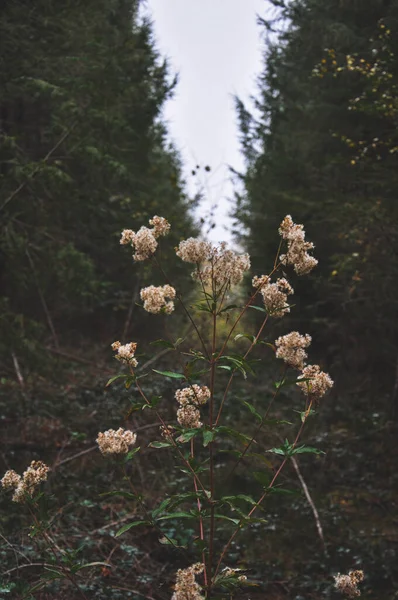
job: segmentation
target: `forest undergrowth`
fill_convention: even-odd
[[[216,437],[210,426],[198,422],[198,408],[177,414],[178,424],[176,428],[176,399],[198,391],[187,361],[177,375],[175,359],[176,343],[158,341],[156,347],[146,346],[138,360],[158,376],[144,379],[135,374],[135,346],[114,344],[114,350],[132,370],[130,376],[123,371],[105,388],[108,378],[99,374],[116,370],[102,355],[85,368],[57,360],[61,386],[47,385],[43,382],[3,380],[0,402],[3,429],[1,457],[4,469],[21,473],[32,460],[42,461],[51,468],[45,492],[35,495],[25,488],[25,503],[11,502],[9,495],[1,497],[2,594],[6,597],[50,599],[87,598],[144,598],[155,599],[182,598],[176,586],[176,571],[189,569],[201,553],[208,580],[200,585],[208,598],[212,592],[210,580],[219,583],[206,541],[207,528],[198,536],[197,522],[204,515],[186,512],[192,500],[202,507],[207,499],[194,492],[187,472],[173,458],[173,449],[183,456],[183,466],[198,468],[185,452],[194,440],[206,450]],[[245,315],[236,329],[228,352],[234,369],[220,369],[217,386],[210,395],[219,408],[232,373],[234,386],[225,415],[226,439],[219,443],[211,467],[221,482],[218,494],[230,510],[212,529],[216,548],[229,539],[231,524],[247,527],[228,543],[229,570],[216,597],[230,597],[236,587],[241,598],[333,598],[338,594],[333,577],[339,573],[366,572],[361,588],[363,598],[393,599],[397,576],[395,549],[398,538],[395,495],[398,485],[394,439],[396,427],[383,411],[375,412],[361,389],[349,397],[345,396],[345,373],[313,414],[311,376],[300,385],[308,385],[304,410],[303,394],[286,374],[286,365],[305,370],[303,350],[310,342],[301,338],[284,356],[285,365],[268,359],[284,345],[276,344],[272,326],[259,345],[259,337],[246,330],[258,331],[259,323]],[[278,485],[268,494],[258,519],[250,519],[241,502],[260,507],[256,499],[264,489],[270,491],[279,472]],[[121,424],[130,435],[128,447],[139,440],[139,448],[108,451],[120,439],[116,435]],[[300,445],[288,443],[293,419],[309,426],[301,427]],[[146,514],[148,509],[161,518],[161,538]],[[161,398],[163,441],[159,441],[159,422],[153,417]],[[272,420],[261,417],[271,397],[275,397]],[[171,289],[160,298],[165,313],[170,312]],[[168,501],[176,497],[179,510],[167,513]],[[242,362],[248,347],[253,350],[253,362]],[[108,453],[127,455],[126,461],[116,458],[103,459]],[[266,320],[279,308],[266,305]],[[153,406],[142,403],[141,385]],[[279,317],[290,308],[283,297]],[[189,387],[178,390],[178,380],[189,381]],[[200,321],[200,336],[210,333]],[[35,513],[33,526],[26,508]],[[202,470],[210,468],[204,459]],[[349,400],[350,412],[343,409]],[[234,304],[225,312],[237,310]],[[190,345],[183,351],[190,356]],[[152,294],[152,303],[160,299]],[[180,402],[180,410],[188,405]]]

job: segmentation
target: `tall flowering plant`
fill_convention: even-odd
[[[214,245],[207,241],[191,238],[180,242],[175,253],[180,260],[194,264],[192,275],[201,298],[190,310],[184,299],[171,284],[156,254],[159,238],[169,232],[170,225],[164,218],[156,216],[149,223],[153,228],[142,227],[138,232],[123,230],[120,244],[132,246],[135,260],[151,260],[164,276],[165,285],[157,287],[152,285],[141,290],[142,307],[148,312],[171,314],[178,304],[190,320],[197,344],[187,347],[180,341],[159,340],[163,344],[183,357],[183,367],[175,371],[153,371],[156,375],[180,382],[175,394],[175,424],[166,423],[159,399],[150,399],[145,390],[135,355],[137,342],[121,345],[119,341],[112,344],[117,359],[125,363],[129,372],[122,376],[127,387],[134,385],[139,395],[139,404],[152,409],[159,423],[159,438],[150,444],[154,448],[170,450],[191,482],[191,492],[168,496],[142,520],[124,525],[122,532],[141,524],[153,525],[161,534],[162,543],[178,546],[178,542],[163,533],[163,524],[166,519],[196,519],[197,533],[194,541],[200,558],[198,562],[177,572],[173,600],[195,600],[225,593],[229,596],[248,581],[245,574],[227,563],[231,545],[242,529],[260,520],[259,510],[289,459],[297,453],[318,452],[313,448],[299,444],[301,434],[314,405],[333,385],[331,378],[316,365],[307,364],[307,349],[311,342],[311,336],[294,331],[278,338],[273,346],[276,357],[286,363],[285,376],[278,383],[271,404],[287,381],[287,368],[297,372],[295,383],[304,396],[300,424],[291,441],[286,440],[280,448],[272,448],[267,451],[280,456],[280,462],[258,499],[242,494],[223,496],[223,486],[216,475],[216,457],[225,435],[241,444],[242,436],[224,423],[234,378],[241,373],[245,377],[253,371],[249,356],[261,339],[267,323],[272,319],[279,319],[290,312],[289,298],[295,291],[284,276],[279,276],[281,269],[292,267],[299,277],[308,274],[318,262],[311,254],[314,245],[306,240],[303,226],[294,223],[288,215],[279,226],[281,241],[271,273],[255,275],[252,281],[253,291],[244,306],[229,305],[231,290],[240,283],[251,267],[248,254],[238,254],[224,244]],[[249,348],[242,354],[230,353],[231,342],[243,334],[236,335],[238,325],[250,307],[263,313],[263,320],[255,336],[249,336]],[[125,440],[129,433],[122,429],[98,434],[98,443],[103,453],[115,452],[129,454],[129,448]],[[231,471],[246,457],[267,419],[271,406],[261,416],[252,404],[246,403],[258,421],[253,433],[235,453],[236,462]],[[220,519],[232,525],[229,537],[221,544],[216,533]],[[198,312],[207,315],[210,325],[205,335],[197,320]],[[226,316],[230,325],[223,339],[220,335],[220,323],[225,328]],[[139,460],[134,451],[134,460]]]
[[[137,358],[137,341],[123,344],[117,340],[111,345],[116,359],[126,367],[125,372],[109,379],[108,386],[123,379],[126,388],[134,387],[136,391],[135,408],[149,408],[159,424],[159,435],[149,445],[161,452],[171,452],[187,480],[187,488],[181,492],[166,496],[157,507],[148,507],[130,480],[131,493],[141,506],[142,517],[124,525],[115,535],[122,535],[133,527],[152,526],[158,532],[160,543],[184,549],[179,541],[171,537],[165,525],[169,519],[178,520],[190,519],[196,521],[196,531],[191,543],[198,553],[198,561],[176,573],[172,600],[192,600],[231,597],[243,586],[250,584],[244,572],[229,563],[231,546],[242,530],[254,523],[261,523],[260,510],[267,497],[276,485],[284,467],[297,454],[319,451],[299,443],[304,427],[315,406],[333,385],[332,379],[316,365],[307,363],[311,336],[294,331],[280,337],[270,345],[277,359],[285,362],[283,378],[275,384],[275,391],[266,410],[261,415],[249,401],[244,403],[257,422],[250,436],[233,429],[226,417],[234,381],[240,374],[245,378],[254,371],[250,357],[254,348],[261,343],[264,330],[272,319],[282,319],[290,310],[289,299],[295,292],[282,271],[292,268],[299,277],[308,274],[318,262],[311,254],[314,245],[306,240],[303,226],[294,223],[290,216],[285,217],[279,228],[281,239],[274,263],[269,273],[255,275],[252,280],[253,289],[247,301],[241,306],[230,303],[231,289],[240,284],[250,267],[250,256],[230,250],[225,243],[214,245],[205,240],[191,238],[181,241],[176,250],[177,259],[193,264],[192,276],[201,299],[191,307],[169,280],[156,254],[160,238],[169,232],[171,226],[164,217],[154,216],[149,222],[150,227],[142,227],[137,232],[125,229],[119,243],[132,247],[135,261],[151,261],[164,277],[164,285],[143,287],[140,294],[144,310],[153,314],[163,313],[170,316],[178,305],[190,321],[192,336],[189,345],[182,339],[156,341],[181,357],[181,367],[173,371],[151,370],[155,377],[165,377],[171,384],[178,381],[178,388],[174,389],[175,417],[171,424],[163,409],[162,400],[147,393],[143,379],[149,372],[142,373]],[[279,461],[256,498],[246,494],[224,495],[225,474],[216,469],[218,455],[227,436],[230,445],[235,444],[231,474],[242,461],[251,458],[250,448],[257,442],[260,431],[269,421],[268,417],[272,406],[281,389],[292,382],[302,394],[303,405],[298,424],[292,436],[279,447],[266,449]],[[104,457],[118,455],[126,462],[140,460],[136,432],[120,429],[98,432],[97,443]],[[9,470],[2,479],[3,488],[14,490],[13,501],[32,503],[33,488],[46,479],[48,469],[43,463],[33,463],[22,477]],[[262,321],[255,335],[236,333],[239,324],[250,307],[262,313]],[[249,346],[244,353],[231,352],[232,342],[242,337],[249,340]],[[230,525],[229,535],[222,540],[218,533],[219,522]],[[210,325],[207,329],[199,326],[198,314],[207,316]],[[349,577],[339,575],[338,587],[344,591]],[[287,376],[289,368],[296,377]],[[353,583],[353,590],[359,580],[359,575]]]

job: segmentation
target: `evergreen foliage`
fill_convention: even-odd
[[[382,376],[383,385],[377,380],[377,390],[393,391],[397,359],[397,261],[398,211],[397,207],[398,177],[396,143],[398,63],[398,5],[397,1],[342,2],[338,0],[298,0],[294,2],[274,2],[274,19],[260,21],[265,33],[266,45],[264,70],[259,80],[254,116],[241,101],[237,100],[242,146],[247,166],[243,175],[244,191],[238,198],[236,217],[247,227],[243,239],[257,269],[261,271],[264,258],[272,255],[276,226],[287,212],[296,220],[306,222],[310,237],[315,242],[321,280],[304,290],[297,289],[308,305],[307,317],[295,323],[296,327],[322,337],[322,346],[334,355],[335,365],[349,370],[351,381],[355,372],[366,388],[375,373]]]
[[[184,193],[178,154],[168,144],[161,114],[163,104],[171,95],[176,82],[156,51],[150,23],[139,15],[140,2],[136,0],[107,0],[61,3],[51,0],[19,1],[2,4],[0,11],[0,45],[1,131],[0,162],[1,194],[0,257],[2,354],[28,352],[32,361],[40,345],[47,342],[54,348],[60,345],[109,340],[127,325],[129,309],[138,298],[138,287],[145,279],[145,268],[137,281],[137,269],[131,270],[131,255],[118,247],[117,240],[122,229],[134,223],[145,224],[155,213],[168,217],[174,225],[168,252],[193,225],[188,212],[189,202]]]

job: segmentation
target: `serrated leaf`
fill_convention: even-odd
[[[120,529],[119,529],[115,535],[115,537],[118,537],[127,531],[134,527],[141,525],[148,525],[152,524],[148,521],[144,520],[139,520],[141,521],[136,521],[125,525]]]
[[[187,430],[182,433],[177,439],[177,441],[182,442],[184,443],[189,441],[201,432],[201,428],[196,428],[198,429]]]
[[[203,446],[206,447],[207,447],[209,443],[210,443],[214,440],[216,432],[213,430],[203,430]]]
[[[168,371],[160,371],[153,369],[152,370],[152,371],[165,377],[167,377],[177,379],[186,379],[185,375],[184,374]]]

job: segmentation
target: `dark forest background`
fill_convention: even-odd
[[[115,541],[113,524],[132,513],[132,506],[100,496],[120,480],[92,450],[97,431],[121,425],[129,406],[128,391],[103,391],[108,376],[117,372],[109,345],[116,339],[142,341],[145,361],[153,352],[147,344],[163,335],[176,336],[187,324],[178,316],[176,326],[137,307],[140,287],[157,282],[146,263],[137,266],[118,241],[122,228],[137,229],[157,213],[172,222],[172,232],[162,244],[162,258],[173,281],[184,294],[190,289],[189,270],[172,258],[179,240],[199,233],[196,199],[187,196],[180,157],[170,141],[161,110],[178,84],[171,65],[158,53],[150,22],[140,17],[140,0],[77,0],[68,2],[12,0],[0,4],[0,454],[2,469],[23,467],[34,458],[48,459],[57,473],[51,488],[56,515],[52,535],[89,561],[113,559],[114,569],[95,572],[84,581],[89,598],[170,598],[175,570],[180,567],[180,557],[160,546],[149,531],[129,533]],[[236,100],[245,170],[233,174],[236,184],[234,212],[236,241],[250,253],[255,274],[268,272],[278,244],[278,224],[287,213],[304,226],[320,264],[310,277],[294,282],[296,305],[288,319],[275,323],[271,338],[294,329],[312,334],[314,355],[336,382],[307,435],[327,454],[301,461],[302,472],[320,514],[326,545],[319,539],[313,516],[293,469],[285,475],[285,484],[295,493],[271,500],[266,510],[270,526],[247,533],[233,556],[260,584],[242,598],[335,598],[331,575],[353,568],[365,569],[364,598],[392,600],[398,588],[397,436],[398,396],[398,1],[390,0],[268,0],[258,26],[263,33],[263,69],[250,106]],[[39,574],[32,568],[13,573],[17,551],[34,563],[38,551],[28,537],[26,516],[3,496],[0,501],[1,562],[0,597],[22,598]],[[178,475],[149,448],[137,476],[142,493],[156,500],[170,477],[179,485]],[[269,385],[270,373],[262,371],[236,392],[260,405]],[[73,598],[66,584],[54,582],[32,598]],[[236,476],[236,487],[250,486],[244,467]],[[157,351],[157,365],[169,365],[169,356]],[[168,394],[167,384],[154,383],[154,393]],[[240,412],[231,406],[231,419]]]

